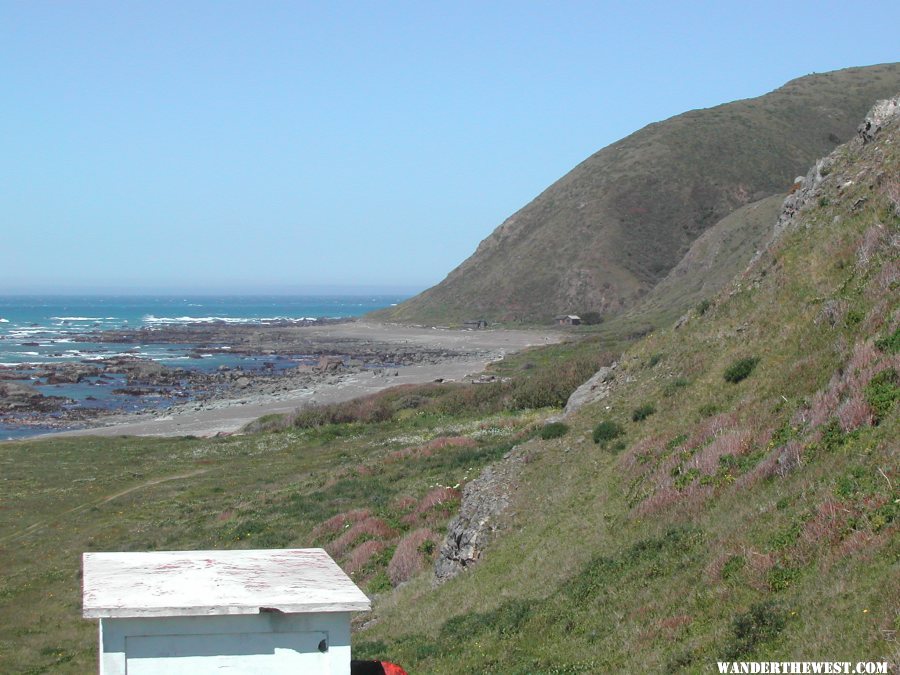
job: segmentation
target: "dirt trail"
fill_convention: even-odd
[[[166,482],[188,478],[206,473],[208,469],[201,469],[190,472],[149,480],[111,495],[76,506],[63,512],[53,520],[66,516],[84,511],[92,507],[103,505],[133,492]],[[0,544],[6,544],[19,540],[37,532],[47,526],[49,520],[44,520],[32,524],[20,531],[0,537]]]

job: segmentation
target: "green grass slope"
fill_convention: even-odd
[[[289,417],[269,416],[253,425],[266,432],[209,439],[73,438],[0,443],[0,673],[82,673],[96,671],[97,623],[81,619],[80,562],[83,551],[184,550],[323,546],[366,592],[388,598],[392,587],[429,568],[450,518],[459,504],[459,487],[513,447],[536,434],[542,406],[561,406],[574,388],[613,356],[598,351],[594,342],[580,345],[557,345],[503,365],[511,372],[491,384],[401,386],[356,401],[310,409]]]
[[[76,438],[0,444],[0,673],[82,673],[96,670],[96,623],[81,619],[80,557],[83,551],[323,546],[375,600],[375,612],[354,638],[355,654],[392,658],[416,673],[710,672],[716,658],[900,660],[895,636],[900,627],[900,587],[898,427],[900,388],[900,138],[896,123],[869,145],[850,144],[821,166],[825,181],[805,195],[807,207],[772,248],[678,329],[663,329],[634,344],[621,356],[609,399],[583,410],[549,435],[539,421],[559,408],[575,386],[613,358],[602,335],[519,354],[498,365],[493,384],[401,387],[361,400],[258,423],[259,433],[209,439]],[[435,590],[430,568],[449,521],[460,505],[460,487],[515,448],[521,475],[497,537],[476,567]],[[624,434],[598,444],[591,437],[599,423],[618,424]]]
[[[812,162],[849,138],[872,101],[892,95],[900,88],[900,63],[808,75],[763,96],[687,113],[647,127],[595,153],[505,222],[478,246],[477,251],[436,286],[398,306],[376,313],[376,318],[413,323],[452,323],[479,317],[507,321],[542,322],[559,313],[597,311],[608,315],[631,307],[678,263],[698,236],[734,210],[768,196],[787,191],[796,175],[804,172]]]
[[[570,419],[571,430],[559,439],[525,441],[529,459],[500,536],[475,568],[434,590],[424,574],[379,606],[375,625],[357,636],[357,653],[387,655],[415,672],[458,673],[716,672],[715,660],[885,660],[900,665],[897,632],[900,628],[900,403],[900,119],[872,143],[843,145],[826,165],[824,182],[809,194],[806,207],[782,236],[745,272],[681,327],[658,331],[626,351],[611,396]],[[602,421],[620,425],[623,435],[597,444],[591,430]]]
[[[774,226],[786,195],[779,193],[737,209],[710,228],[694,241],[688,251],[675,267],[638,302],[637,306],[612,319],[632,323],[639,322],[655,328],[671,324],[689,309],[712,297],[748,265],[756,252],[764,248],[773,235]]]

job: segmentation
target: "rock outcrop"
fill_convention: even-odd
[[[774,229],[772,241],[776,241],[795,219],[800,212],[818,203],[821,193],[821,189],[826,180],[835,182],[843,187],[851,185],[853,181],[845,183],[843,176],[834,174],[833,170],[838,154],[844,150],[842,146],[827,156],[817,160],[805,177],[796,179],[797,189],[785,199],[782,210]],[[874,140],[883,127],[894,119],[900,116],[900,95],[876,102],[857,129],[857,144],[865,145]]]
[[[464,487],[459,515],[452,520],[435,564],[435,583],[442,583],[454,577],[477,562],[495,534],[501,527],[500,516],[508,507],[526,456],[523,446],[516,446],[500,461],[484,469],[480,475]]]
[[[857,130],[857,134],[863,145],[874,140],[878,133],[887,122],[896,116],[900,115],[900,95],[892,98],[878,101],[869,112]]]
[[[618,363],[614,363],[610,366],[601,368],[588,380],[577,388],[568,399],[563,414],[564,418],[573,414],[586,405],[605,398],[609,395],[614,379]]]

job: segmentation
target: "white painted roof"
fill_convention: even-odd
[[[370,601],[323,549],[284,549],[278,550],[185,551],[96,553],[83,553],[83,617],[88,618],[232,615],[276,611],[290,613],[365,611],[370,609]]]

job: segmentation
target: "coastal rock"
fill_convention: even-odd
[[[174,369],[148,359],[142,359],[129,356],[125,356],[114,359],[110,359],[107,364],[107,373],[125,374],[128,385],[144,384],[161,385],[173,385],[178,383],[185,373],[179,369]]]
[[[43,395],[33,386],[21,382],[11,381],[0,383],[0,398],[25,400],[35,398],[41,398]]]
[[[37,413],[57,412],[68,400],[60,397],[47,397],[40,393],[35,387],[21,382],[9,381],[2,381],[0,385],[0,413],[30,416]]]
[[[322,355],[319,360],[318,364],[316,367],[319,372],[329,372],[339,370],[344,366],[343,357]]]
[[[46,384],[72,384],[81,382],[87,377],[99,375],[102,371],[98,368],[84,364],[67,363],[59,365],[53,368],[46,373]]]

